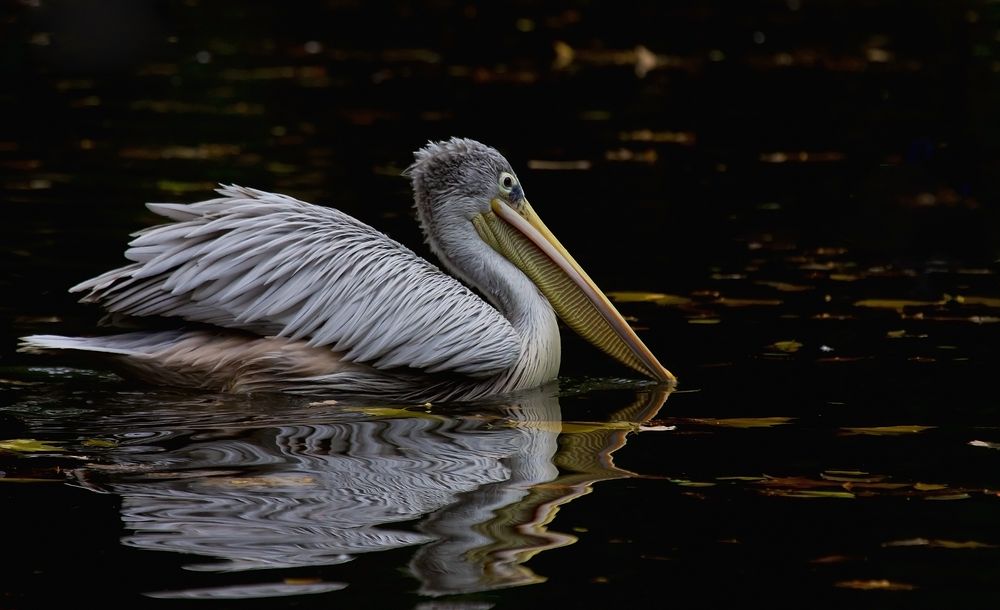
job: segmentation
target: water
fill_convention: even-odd
[[[554,604],[719,607],[758,598],[773,606],[937,607],[1000,601],[1000,412],[995,389],[1000,318],[997,121],[1000,15],[988,3],[870,3],[849,7],[792,1],[767,3],[678,3],[639,10],[609,2],[551,8],[324,4],[283,11],[237,3],[102,3],[103,12],[27,3],[5,9],[4,78],[19,85],[0,94],[6,122],[0,136],[2,330],[0,400],[0,490],[7,544],[0,607],[51,607],[63,597],[108,606],[503,608]],[[141,202],[203,199],[215,182],[235,182],[336,205],[427,255],[410,214],[408,184],[397,175],[426,139],[471,136],[499,147],[513,163],[535,208],[682,383],[666,397],[568,333],[559,387],[470,405],[395,405],[345,400],[321,404],[286,396],[233,397],[140,386],[83,363],[16,355],[16,337],[32,333],[86,333],[100,317],[65,294],[66,287],[119,263],[127,233],[155,221]]]

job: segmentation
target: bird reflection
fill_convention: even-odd
[[[121,517],[128,533],[121,542],[135,548],[183,553],[205,558],[185,567],[200,571],[237,571],[331,565],[347,562],[360,554],[416,546],[408,570],[418,579],[422,595],[441,595],[480,591],[536,583],[545,580],[524,564],[537,553],[574,543],[575,537],[548,529],[560,506],[588,492],[597,481],[634,475],[615,466],[611,455],[625,444],[628,434],[657,414],[669,392],[655,389],[636,394],[634,403],[597,423],[564,423],[555,391],[542,389],[493,406],[446,414],[396,409],[343,409],[341,414],[320,423],[277,425],[273,422],[203,429],[189,435],[178,447],[178,437],[145,432],[131,445],[126,440],[115,454],[116,464],[97,464],[78,472],[81,481],[121,495]],[[155,596],[191,596],[194,592],[176,591]]]

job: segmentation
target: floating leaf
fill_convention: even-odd
[[[812,290],[814,286],[801,285],[783,282],[773,281],[756,281],[755,284],[771,287],[781,292],[798,292]]]
[[[909,434],[922,432],[937,427],[935,426],[909,425],[898,425],[894,426],[868,427],[847,427],[840,429],[849,434],[866,435],[879,436]]]
[[[845,491],[811,490],[781,490],[771,489],[766,492],[770,495],[776,495],[785,497],[806,498],[827,498],[850,499],[854,499],[855,495],[851,492]]]
[[[888,331],[886,334],[887,338],[897,339],[900,338],[926,338],[929,336],[926,334],[910,334],[904,330],[895,330],[893,331]]]
[[[693,481],[681,479],[669,479],[670,482],[681,486],[688,487],[711,487],[717,484],[713,482],[707,482]]]
[[[718,419],[700,418],[688,420],[694,423],[737,428],[748,428],[771,427],[786,424],[794,419],[791,417],[782,417],[739,418],[724,418]]]
[[[974,440],[967,443],[972,446],[993,449],[1000,449],[1000,443],[996,443],[978,440]]]
[[[978,305],[995,308],[1000,308],[1000,298],[972,296],[956,296],[953,300],[961,304]]]
[[[877,483],[884,480],[887,476],[883,475],[873,475],[868,473],[857,471],[825,471],[820,476],[825,480],[838,482],[861,483]],[[905,486],[904,483],[899,485]]]
[[[956,493],[955,494],[951,494],[932,496],[927,496],[926,499],[929,500],[939,500],[943,501],[956,500],[962,500],[967,499],[971,497],[968,493]]]
[[[0,450],[5,450],[15,452],[62,452],[64,449],[50,443],[33,439],[11,439],[0,441]]]
[[[720,323],[722,321],[718,318],[692,318],[687,320],[688,324],[708,325],[712,325]]]
[[[882,544],[883,547],[904,547],[921,546],[933,548],[940,548],[961,550],[976,549],[986,549],[997,548],[997,545],[989,544],[976,541],[957,541],[938,539],[915,538],[911,539],[899,540],[887,542]]]
[[[117,443],[112,440],[91,438],[93,439],[86,439],[82,441],[82,445],[89,447],[105,448],[109,448],[117,446]]]
[[[718,300],[718,304],[730,307],[741,307],[764,306],[779,306],[783,304],[783,301],[776,299],[743,299],[723,297]]]
[[[769,346],[782,352],[789,353],[797,352],[804,344],[794,340],[786,340],[784,341],[777,341]]]
[[[823,556],[810,560],[810,563],[817,564],[830,564],[847,562],[856,560],[858,558],[842,555],[830,555],[826,556]]]
[[[930,307],[944,304],[947,301],[926,301],[898,299],[866,299],[855,302],[854,305],[858,307],[892,309],[902,312],[906,307]]]
[[[964,541],[938,540],[932,540],[930,546],[949,549],[972,549],[993,548],[997,548],[997,545],[989,544],[976,541]]]
[[[934,484],[918,482],[913,485],[915,490],[920,491],[934,491],[938,490],[947,489],[948,486],[943,484]]]
[[[621,291],[608,293],[608,296],[615,301],[624,303],[633,302],[651,302],[663,306],[668,306],[683,305],[691,302],[691,299],[686,297],[661,293],[636,291]]]
[[[881,580],[858,580],[840,581],[835,583],[836,587],[864,590],[878,590],[901,591],[913,590],[917,587],[913,585],[905,583],[894,582],[883,579]]]

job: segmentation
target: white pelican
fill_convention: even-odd
[[[143,330],[98,337],[31,336],[23,338],[22,351],[78,350],[108,354],[126,371],[151,382],[234,392],[278,391],[349,394],[403,400],[465,400],[541,386],[557,377],[561,356],[557,316],[591,343],[628,366],[660,382],[672,384],[675,377],[661,365],[600,290],[534,213],[508,161],[496,150],[473,140],[455,138],[420,148],[406,173],[412,181],[418,218],[431,249],[449,271],[484,296],[486,300],[394,240],[338,210],[309,204],[286,196],[235,186],[220,187],[219,198],[191,204],[149,203],[149,209],[171,221],[136,233],[125,255],[132,263],[76,285],[70,292],[84,292],[81,302],[100,304],[114,319],[164,317],[185,320],[188,325],[170,330]]]

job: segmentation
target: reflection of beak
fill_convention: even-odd
[[[549,301],[562,320],[572,329],[603,351],[630,367],[661,382],[675,382],[675,377],[661,365],[603,293],[576,262],[537,216],[526,200],[518,211],[498,198],[491,201],[492,212],[476,216],[473,222],[480,235],[488,244],[518,267],[534,282]]]

